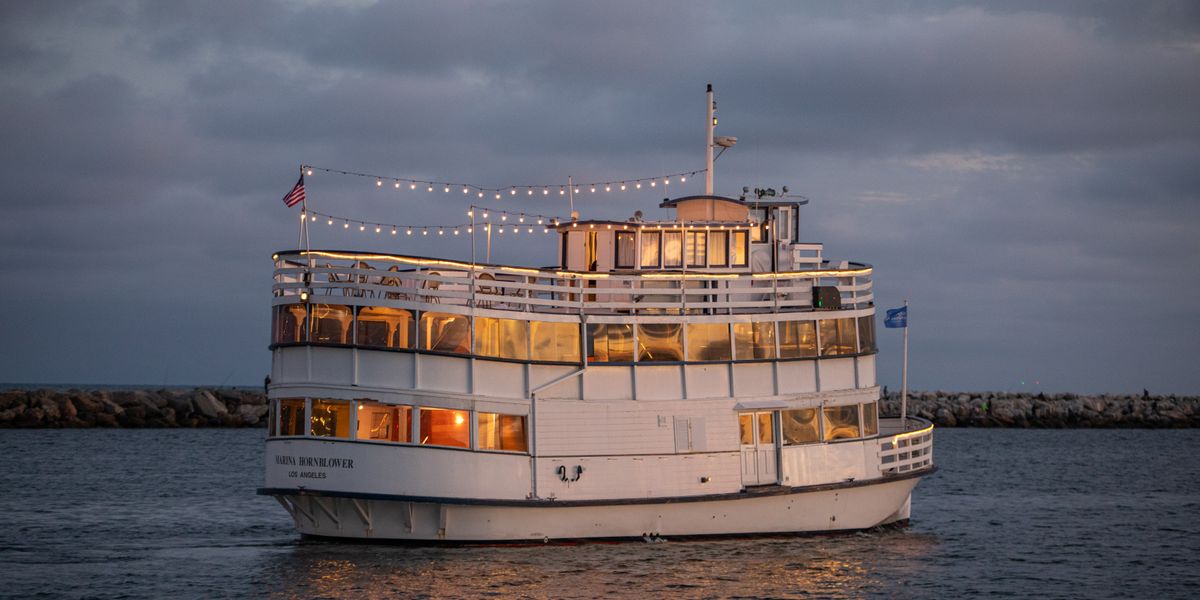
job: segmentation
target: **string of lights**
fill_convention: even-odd
[[[565,195],[570,187],[574,194],[587,193],[639,190],[646,186],[653,188],[659,185],[668,186],[674,182],[686,183],[689,178],[705,172],[706,169],[680,172],[650,177],[631,178],[585,183],[575,183],[569,186],[562,184],[526,184],[491,187],[473,183],[425,180],[402,177],[380,175],[311,165],[301,165],[302,173],[309,176],[319,172],[373,179],[377,188],[391,187],[400,191],[406,187],[413,192],[422,189],[429,193],[437,192],[448,193],[459,190],[465,195],[474,194],[480,199],[491,193],[497,201],[505,195],[516,196],[523,192],[526,197],[539,196],[550,196],[556,189],[559,196]]]
[[[340,224],[343,230],[355,230],[366,233],[384,234],[396,236],[403,234],[408,236],[417,235],[459,235],[464,232],[470,234],[477,228],[482,232],[507,233],[518,234],[547,233],[561,221],[557,218],[545,216],[494,210],[473,206],[467,215],[472,218],[472,222],[448,225],[426,225],[383,223],[332,215],[309,209],[301,214],[301,219],[306,219],[313,223],[324,220],[330,228]],[[477,217],[483,221],[473,221]],[[499,218],[499,222],[494,222],[494,218]]]

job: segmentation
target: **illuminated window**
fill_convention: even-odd
[[[732,255],[731,266],[738,267],[745,267],[748,263],[748,236],[746,231],[736,231],[731,233],[730,246]]]
[[[469,412],[461,410],[442,409],[421,407],[420,411],[419,426],[420,444],[447,446],[465,448],[470,448],[470,431]]]
[[[815,323],[811,321],[786,321],[779,323],[779,342],[780,358],[792,358],[813,357],[817,356],[816,331]]]
[[[351,307],[341,305],[313,304],[311,314],[311,341],[315,343],[330,344],[349,344],[351,340],[350,335],[353,318]]]
[[[280,416],[279,435],[284,436],[300,436],[305,434],[305,400],[302,398],[285,398],[279,400],[279,412]]]
[[[708,234],[708,260],[710,266],[726,266],[728,262],[727,232],[723,231],[710,231]]]
[[[877,402],[862,404],[862,412],[863,416],[862,421],[863,426],[862,428],[864,436],[871,436],[878,435],[878,425]]]
[[[486,356],[519,360],[528,360],[527,322],[521,320],[475,317],[475,355]]]
[[[663,235],[663,266],[669,268],[677,268],[682,266],[682,232],[665,232]]]
[[[276,436],[277,427],[276,420],[278,416],[276,404],[276,401],[268,401],[268,426],[267,437],[272,437]]]
[[[350,438],[350,402],[341,400],[331,400],[313,399],[312,404],[312,410],[310,422],[311,435],[315,437],[329,437]]]
[[[576,323],[566,323],[535,321],[530,323],[532,343],[532,360],[580,363],[580,326]]]
[[[478,416],[478,450],[498,450],[516,452],[528,452],[525,422],[525,416],[517,415],[507,415],[480,412]]]
[[[682,345],[682,324],[678,323],[638,324],[638,362],[667,362],[683,360]]]
[[[369,401],[359,401],[357,408],[357,438],[367,440],[378,440],[396,442],[409,442],[411,429],[411,407],[390,405]]]
[[[735,343],[736,359],[741,360],[772,359],[775,357],[775,322],[758,322],[748,323],[733,323],[733,331]]]
[[[831,356],[851,354],[856,353],[856,336],[854,319],[850,318],[824,319],[819,320],[821,351],[821,356]]]
[[[273,343],[280,344],[304,342],[307,338],[307,309],[305,304],[277,305],[273,313],[272,339]]]
[[[686,240],[685,254],[687,258],[687,265],[690,267],[705,267],[707,264],[707,240],[705,232],[701,231],[688,231]]]
[[[406,349],[413,347],[413,338],[415,330],[412,313],[407,310],[383,307],[363,307],[359,309],[356,325],[358,346],[369,347]]]
[[[832,440],[856,438],[860,437],[859,418],[859,405],[848,405],[846,406],[828,406],[823,409],[824,423],[824,439],[828,441]]]
[[[589,324],[587,328],[588,334],[588,362],[633,362],[633,329],[631,324]]]
[[[463,315],[435,312],[426,312],[421,315],[420,326],[421,349],[460,354],[469,354],[470,333],[469,318]]]
[[[656,232],[641,231],[641,241],[640,266],[644,268],[656,268],[660,266],[660,234]]]
[[[783,439],[785,445],[813,443],[820,441],[819,418],[818,420],[819,411],[813,407],[808,409],[786,410],[781,412],[782,421]]]
[[[755,445],[753,429],[754,419],[754,413],[739,413],[739,437],[741,445]]]
[[[758,444],[769,444],[774,443],[774,433],[772,413],[766,412],[761,413],[756,413],[758,424]]]
[[[615,264],[616,268],[634,268],[636,265],[636,247],[635,242],[636,236],[635,232],[616,232],[616,257]]]
[[[874,315],[863,316],[858,318],[859,351],[864,353],[876,351],[875,343],[874,320]]]
[[[687,327],[688,345],[688,361],[728,361],[732,359],[729,331],[729,325],[725,323],[689,323]]]

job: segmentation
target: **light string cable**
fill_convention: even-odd
[[[355,230],[366,233],[397,235],[403,234],[409,236],[416,234],[427,236],[432,232],[438,235],[459,235],[464,231],[471,234],[476,226],[482,231],[490,231],[494,228],[500,235],[507,231],[514,234],[525,233],[550,233],[551,227],[559,224],[562,220],[556,217],[532,213],[490,209],[486,207],[472,206],[467,214],[473,222],[445,225],[384,223],[329,214],[309,209],[301,214],[301,218],[314,223],[323,220],[331,227],[341,224],[343,230]]]
[[[479,199],[489,193],[494,194],[494,198],[500,200],[506,191],[509,196],[516,196],[523,190],[527,197],[536,195],[549,196],[555,188],[560,196],[567,194],[568,185],[559,183],[549,184],[524,184],[493,187],[472,183],[428,180],[382,175],[309,165],[301,165],[301,170],[305,175],[312,176],[315,172],[319,172],[373,179],[377,188],[382,188],[388,185],[398,190],[406,187],[410,190],[415,191],[423,188],[427,192],[441,191],[446,194],[459,189],[465,196],[474,192]],[[674,180],[685,184],[689,178],[704,173],[708,169],[699,169],[649,177],[619,179],[586,183],[574,183],[570,186],[575,195],[587,190],[588,193],[636,190],[646,185],[653,188],[660,184],[668,187]]]

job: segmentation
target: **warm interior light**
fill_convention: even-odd
[[[462,425],[464,422],[464,418],[461,413],[456,413],[455,416],[455,424],[458,425]]]

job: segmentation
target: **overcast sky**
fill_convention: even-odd
[[[0,381],[33,383],[256,384],[267,372],[272,251],[296,246],[296,214],[281,203],[303,163],[404,177],[496,185],[622,179],[703,168],[704,86],[716,87],[720,133],[740,139],[716,164],[716,192],[736,196],[743,186],[788,186],[812,200],[802,212],[802,238],[825,243],[825,256],[872,263],[880,308],[911,302],[910,386],[916,389],[1198,393],[1200,383],[1200,2],[809,3],[593,2],[100,2],[7,2],[0,5],[0,210]],[[467,198],[376,187],[371,180],[318,174],[309,179],[310,206],[317,211],[388,223],[461,223]],[[322,225],[313,230],[313,246],[466,257],[462,239],[388,239]],[[656,217],[663,189],[585,196],[576,204],[583,217],[626,217],[639,208]],[[497,243],[495,259],[539,265],[555,262],[552,238]],[[898,388],[900,334],[880,329],[879,381]],[[562,214],[566,208],[554,197],[504,201],[513,209]],[[669,193],[702,192],[699,177]]]

